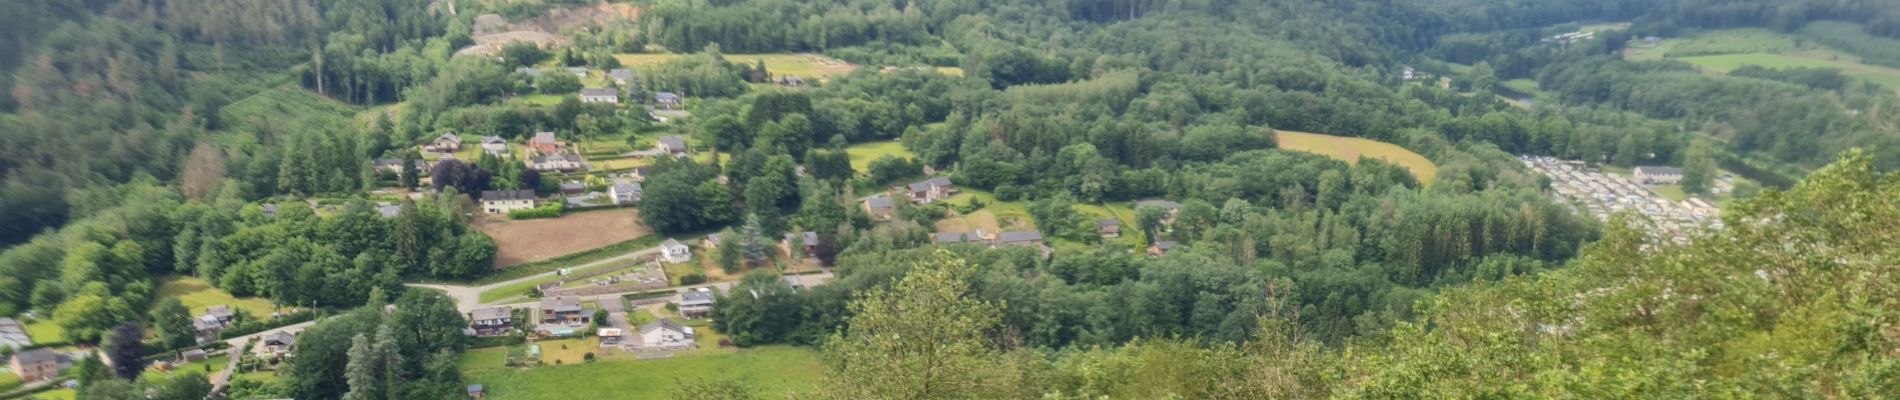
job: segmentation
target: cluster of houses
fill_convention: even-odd
[[[1708,201],[1698,198],[1690,198],[1679,202],[1667,199],[1644,186],[1676,184],[1682,179],[1681,168],[1654,166],[1638,166],[1628,179],[1592,168],[1580,161],[1568,161],[1542,156],[1519,156],[1520,161],[1530,169],[1552,179],[1551,187],[1557,199],[1600,220],[1607,220],[1615,213],[1630,212],[1641,217],[1636,222],[1654,237],[1682,242],[1687,240],[1687,234],[1701,227],[1720,229],[1719,209]]]
[[[204,314],[193,317],[193,323],[196,334],[197,343],[202,344],[220,340],[222,331],[232,326],[235,320],[235,312],[229,306],[223,305],[209,307]]]

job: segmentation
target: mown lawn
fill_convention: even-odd
[[[228,356],[222,355],[209,358],[204,361],[175,365],[171,372],[163,372],[149,368],[140,377],[148,382],[159,383],[167,381],[173,377],[182,376],[188,374],[194,374],[203,375],[208,377],[212,374],[225,369],[229,364]]]
[[[1424,185],[1429,186],[1434,180],[1438,168],[1432,161],[1421,155],[1394,144],[1360,138],[1281,130],[1277,134],[1280,148],[1317,154],[1353,163],[1357,163],[1360,158],[1367,157],[1382,159],[1406,168]]]
[[[597,398],[630,399],[671,399],[671,389],[679,379],[731,380],[745,385],[761,398],[783,398],[789,394],[810,392],[819,385],[821,369],[816,351],[806,348],[783,346],[765,346],[728,354],[683,355],[676,358],[632,361],[613,360],[519,370],[503,368],[498,361],[485,367],[466,363],[470,356],[493,360],[490,349],[471,350],[464,358],[464,373],[466,383],[485,385],[490,400],[519,400]]]
[[[269,318],[273,310],[273,305],[266,299],[255,297],[239,299],[201,279],[193,277],[170,277],[163,280],[157,290],[157,298],[177,297],[195,315],[202,315],[210,306],[227,305],[237,309],[243,309],[255,318]]]
[[[23,327],[29,337],[35,344],[50,343],[58,343],[64,341],[63,334],[63,328],[59,327],[51,318],[42,318],[29,323],[25,323]]]
[[[881,142],[872,142],[859,144],[851,146],[846,149],[851,161],[851,168],[861,174],[869,175],[869,163],[885,156],[890,156],[898,158],[915,159],[916,155],[897,141],[883,141]]]
[[[1843,74],[1853,78],[1861,79],[1890,88],[1900,88],[1900,69],[1887,68],[1837,60],[1808,58],[1795,55],[1760,53],[1746,53],[1688,57],[1683,57],[1679,60],[1696,65],[1711,73],[1726,73],[1746,65],[1751,65],[1776,69],[1799,68],[1831,68],[1840,69]]]
[[[72,389],[57,389],[28,396],[27,399],[52,400],[72,400],[76,399],[76,390]]]

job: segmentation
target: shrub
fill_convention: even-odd
[[[709,280],[704,274],[696,273],[681,275],[680,281],[680,285],[692,285],[705,283]]]
[[[563,202],[555,201],[535,208],[509,211],[508,217],[515,220],[526,219],[551,218],[556,218],[562,215],[565,206]]]

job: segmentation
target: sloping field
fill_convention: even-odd
[[[784,398],[816,389],[820,381],[818,353],[808,348],[783,346],[763,346],[729,354],[692,354],[670,358],[634,361],[606,361],[522,369],[476,366],[498,364],[502,357],[493,349],[475,349],[462,356],[467,383],[487,385],[489,399],[502,400],[574,399],[672,399],[672,387],[682,380],[733,380],[739,382],[761,398]]]
[[[1679,60],[1690,63],[1709,71],[1723,73],[1748,65],[1779,69],[1792,68],[1831,68],[1840,69],[1843,74],[1855,78],[1861,79],[1891,88],[1900,89],[1900,69],[1896,69],[1835,60],[1800,57],[1796,55],[1760,53],[1748,53],[1689,57],[1678,58]]]
[[[1438,168],[1433,162],[1421,155],[1393,144],[1360,138],[1281,130],[1277,132],[1279,146],[1284,149],[1313,153],[1354,163],[1363,157],[1378,158],[1401,166],[1407,169],[1423,184],[1429,186],[1434,180]]]
[[[537,261],[626,241],[642,236],[651,230],[638,222],[638,214],[631,209],[614,209],[612,210],[575,213],[557,218],[507,221],[484,219],[478,223],[482,231],[492,237],[498,248],[495,263],[497,268]]]
[[[361,111],[352,106],[321,96],[292,84],[288,84],[266,90],[228,105],[221,110],[224,121],[231,126],[231,130],[261,129],[279,133],[286,133],[290,130],[307,130],[325,127],[336,129],[348,129],[351,120]]]
[[[788,75],[797,76],[810,79],[847,74],[855,70],[857,65],[816,54],[773,53],[775,54],[724,54],[725,59],[731,62],[751,64],[764,59],[767,70],[775,76]],[[681,54],[663,53],[659,54],[618,54],[614,56],[627,68],[636,69],[659,64],[681,57]]]

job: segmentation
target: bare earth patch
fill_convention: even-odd
[[[498,247],[495,266],[503,267],[538,261],[630,240],[650,233],[650,229],[639,223],[637,212],[630,208],[576,213],[553,219],[509,220],[491,217],[476,221],[480,229],[494,239]]]

